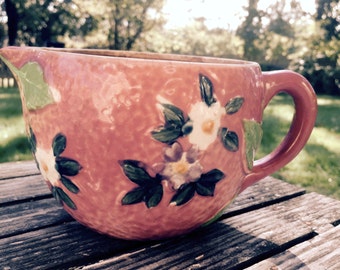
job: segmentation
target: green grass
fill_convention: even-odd
[[[305,147],[297,157],[289,164],[274,174],[275,177],[303,187],[310,191],[315,191],[335,198],[340,199],[340,99],[334,97],[322,96],[318,98],[318,116],[315,127],[310,139]],[[31,160],[32,156],[29,150],[29,145],[25,135],[25,129],[23,120],[19,92],[16,88],[0,89],[0,162],[23,160]],[[294,110],[291,98],[286,95],[280,95],[275,97],[266,109],[263,122],[264,135],[261,146],[257,154],[257,158],[261,157],[273,150],[280,142],[287,132]]]
[[[22,111],[20,97],[19,92],[17,88],[0,88],[0,162],[27,160],[32,159],[32,155],[29,149],[29,144],[26,136],[23,118],[22,117]]]
[[[320,96],[318,99],[318,115],[315,127],[307,144],[297,157],[291,162],[283,168],[274,174],[275,177],[305,188],[309,191],[315,191],[340,200],[340,98],[325,96]],[[263,121],[264,136],[257,157],[261,157],[270,151],[279,144],[289,128],[289,126],[294,110],[292,99],[286,95],[280,95],[275,97],[266,109]]]

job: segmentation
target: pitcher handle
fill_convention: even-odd
[[[245,177],[241,187],[241,191],[261,179],[273,173],[284,166],[297,156],[297,155],[303,148],[310,136],[314,126],[317,114],[317,101],[315,93],[311,85],[304,77],[297,73],[290,71],[273,71],[271,72],[263,72],[263,78],[265,90],[264,103],[263,110],[269,103],[274,96],[281,92],[284,92],[288,94],[293,98],[295,109],[295,114],[288,132],[279,146],[270,153],[258,160],[254,161],[254,165],[251,172]]]

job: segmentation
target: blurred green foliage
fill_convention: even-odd
[[[296,158],[282,169],[273,174],[275,177],[285,180],[293,184],[302,186],[309,191],[315,191],[335,198],[340,199],[340,168],[339,164],[340,156],[340,98],[328,96],[318,96],[318,114],[315,127],[308,142],[304,148]],[[261,146],[257,154],[257,159],[272,151],[281,141],[287,132],[289,128],[294,112],[293,102],[290,96],[283,94],[275,97],[266,108],[263,120],[263,128],[264,132]]]
[[[20,97],[18,88],[0,88],[0,162],[12,161],[25,160],[29,160],[33,158],[30,150],[28,141],[26,137],[23,117],[22,116],[22,110]]]

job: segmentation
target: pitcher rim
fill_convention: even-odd
[[[244,66],[260,66],[257,62],[239,59],[216,57],[210,56],[206,56],[183,54],[162,53],[119,50],[101,49],[88,49],[66,48],[38,47],[20,46],[7,46],[9,47],[4,47],[0,50],[24,50],[41,51],[63,53],[69,53],[73,54],[106,57],[119,58],[140,59],[158,61],[166,61],[183,62],[190,63],[213,64],[225,65]]]

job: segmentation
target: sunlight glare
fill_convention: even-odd
[[[233,30],[237,29],[246,14],[244,8],[247,4],[248,0],[231,1],[225,0],[167,0],[163,10],[168,21],[166,27],[169,28],[183,27],[191,23],[194,18],[204,17],[206,20],[205,22],[208,28],[223,28]],[[303,9],[307,12],[312,14],[315,13],[315,6],[314,1],[308,0],[299,0]],[[259,9],[265,10],[269,6],[273,4],[273,0],[259,0]]]

